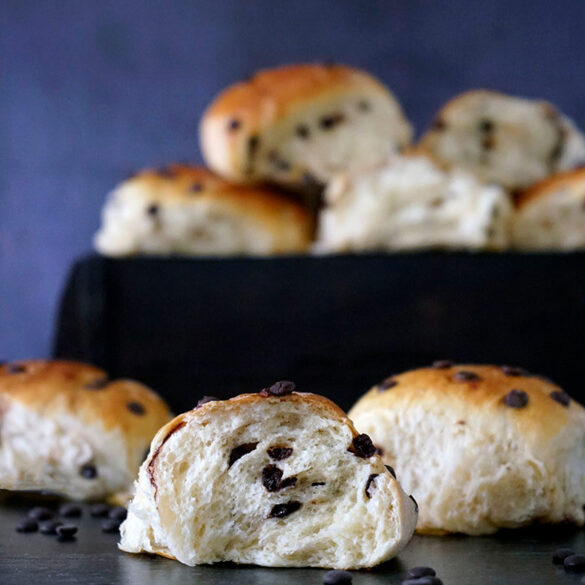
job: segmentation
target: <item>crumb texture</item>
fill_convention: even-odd
[[[152,552],[175,558],[188,565],[229,561],[269,566],[309,566],[331,568],[356,568],[373,566],[396,555],[411,538],[416,520],[414,506],[378,456],[361,458],[347,450],[357,432],[341,412],[313,399],[314,395],[294,393],[285,397],[267,397],[248,395],[227,401],[213,402],[178,417],[187,424],[177,429],[175,421],[155,437],[150,455],[140,471],[135,498],[130,506],[128,518],[122,528],[121,549],[130,552]]]

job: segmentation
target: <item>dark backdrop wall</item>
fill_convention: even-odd
[[[420,132],[438,106],[454,94],[477,86],[550,99],[585,126],[585,52],[583,48],[584,0],[549,1],[545,0],[387,0],[312,0],[297,2],[274,0],[185,0],[112,2],[88,0],[2,0],[0,12],[0,357],[10,359],[48,355],[57,300],[71,261],[90,248],[105,193],[128,172],[138,167],[180,160],[199,161],[197,126],[201,111],[217,91],[255,69],[294,61],[333,60],[363,67],[378,75],[396,92]]]

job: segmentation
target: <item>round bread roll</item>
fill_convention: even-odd
[[[447,168],[460,167],[474,173],[480,180],[496,183],[512,191],[524,188],[556,172],[577,167],[585,162],[585,139],[570,120],[547,102],[514,97],[491,91],[477,90],[465,93],[448,102],[439,112],[433,125],[422,138],[419,147],[424,152],[428,153]]]
[[[259,72],[248,80],[229,87],[214,100],[203,116],[200,129],[201,147],[208,166],[225,177],[237,181],[267,181],[310,192],[323,185],[337,172],[383,161],[411,143],[412,130],[393,94],[379,81],[365,72],[342,65],[289,65]]]
[[[276,567],[318,567],[343,569],[371,567],[396,555],[410,541],[416,522],[416,503],[408,497],[377,454],[368,436],[359,435],[345,414],[330,401],[317,395],[293,392],[292,382],[279,382],[260,393],[243,395],[224,401],[211,401],[179,416],[159,431],[152,443],[150,453],[140,470],[135,496],[130,505],[127,519],[121,528],[121,550],[134,553],[149,552],[176,559],[188,566],[225,561]]]
[[[459,171],[443,172],[426,157],[402,157],[395,157],[386,164],[339,175],[332,180],[325,193],[326,204],[320,213],[318,235],[315,252],[328,252],[380,250],[392,251],[426,249],[477,249],[497,250],[505,248],[508,242],[511,205],[507,194],[498,187],[482,185],[471,175]]]
[[[158,429],[172,417],[162,398],[141,384],[128,380],[111,381],[101,369],[76,362],[32,360],[0,365],[0,488],[11,490],[45,490],[81,500],[103,498],[127,491],[131,487],[149,444]]]
[[[529,374],[520,368],[485,365],[452,365],[448,362],[438,362],[432,367],[415,370],[391,377],[374,387],[358,401],[348,414],[359,428],[370,434],[375,444],[382,450],[384,461],[395,467],[398,478],[420,503],[419,532],[448,532],[475,535],[492,533],[501,528],[515,528],[534,522],[552,523],[567,522],[583,525],[585,517],[585,410],[556,385],[543,378]]]
[[[585,168],[558,174],[535,185],[517,197],[513,228],[513,247],[522,250],[573,250],[585,248]]]
[[[175,164],[163,169],[143,171],[120,184],[109,196],[102,215],[102,225],[95,238],[95,246],[99,253],[110,256],[125,256],[135,254],[222,255],[258,255],[287,254],[304,252],[311,241],[312,220],[308,211],[269,188],[240,186],[224,181],[203,168]]]

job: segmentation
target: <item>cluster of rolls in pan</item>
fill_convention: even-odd
[[[394,557],[406,546],[415,532],[485,534],[538,522],[585,524],[585,409],[552,381],[514,366],[459,365],[446,361],[386,378],[361,397],[347,415],[323,396],[297,391],[293,382],[281,381],[258,392],[221,400],[207,395],[192,410],[172,419],[168,407],[154,392],[136,382],[110,380],[102,370],[81,363],[34,361],[6,364],[0,368],[0,488],[14,490],[50,490],[72,498],[89,500],[130,493],[128,516],[121,528],[120,549],[126,552],[160,554],[191,566],[226,561],[267,566],[307,566],[341,569],[369,568]]]
[[[412,127],[393,93],[370,74],[345,65],[295,65],[262,71],[220,93],[204,113],[200,126],[200,144],[207,168],[176,164],[139,173],[120,184],[108,197],[94,245],[100,253],[112,256],[139,254],[222,255],[260,255],[439,249],[495,250],[570,250],[585,248],[585,158],[585,138],[572,121],[547,102],[521,98],[490,91],[468,91],[441,107],[432,125],[415,144]]]

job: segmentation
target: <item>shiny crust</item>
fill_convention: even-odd
[[[310,212],[277,189],[266,186],[245,186],[226,181],[205,168],[192,166],[185,164],[171,164],[164,168],[143,170],[119,184],[110,195],[109,205],[115,205],[117,198],[122,200],[143,198],[146,205],[170,208],[177,206],[187,209],[191,206],[201,209],[211,208],[245,225],[250,224],[256,229],[266,231],[273,240],[271,253],[297,253],[306,251],[310,245],[314,229],[314,221]],[[104,245],[109,235],[107,222],[97,236],[105,241],[101,244],[107,255],[110,251],[110,244]],[[102,251],[99,244],[95,245]]]
[[[64,414],[71,414],[88,425],[95,425],[97,420],[106,431],[115,430],[122,432],[131,450],[144,443],[144,438],[153,436],[158,429],[169,420],[170,412],[164,401],[155,393],[140,383],[129,380],[110,380],[105,387],[100,389],[87,389],[86,386],[108,377],[104,371],[94,366],[68,361],[29,360],[0,365],[0,414],[13,403],[19,403],[38,414],[48,418]],[[129,410],[127,406],[131,402],[138,402],[144,409],[145,413],[137,415]],[[24,371],[10,372],[16,367],[22,367]]]
[[[574,194],[577,199],[585,200],[585,168],[580,168],[556,174],[539,182],[522,192],[516,198],[515,203],[517,210],[522,210],[534,203],[549,196],[562,189],[576,190]]]
[[[585,409],[575,401],[571,401],[568,407],[563,406],[550,397],[550,393],[562,391],[558,386],[542,377],[529,375],[507,376],[501,367],[492,365],[469,365],[463,364],[445,368],[423,368],[410,371],[391,377],[397,382],[389,390],[379,391],[377,385],[368,391],[356,404],[348,414],[353,417],[363,412],[375,410],[398,409],[406,411],[413,405],[428,404],[430,409],[436,406],[443,408],[447,403],[453,415],[464,418],[466,412],[481,411],[482,416],[506,416],[513,420],[522,433],[538,436],[541,440],[555,436],[569,421],[569,411],[577,411],[581,417],[585,417]],[[511,408],[505,405],[504,398],[512,389],[520,389],[529,395],[529,404],[524,408]],[[460,371],[472,372],[480,377],[480,381],[458,381],[453,377]]]
[[[249,79],[231,86],[219,94],[205,112],[202,121],[202,126],[210,119],[228,119],[235,118],[241,121],[247,133],[258,131],[277,120],[284,118],[290,110],[305,102],[313,100],[325,94],[341,94],[354,88],[361,89],[365,86],[380,93],[388,94],[388,90],[372,76],[362,71],[347,66],[334,64],[306,64],[302,65],[290,65],[258,72]],[[234,131],[233,136],[237,137],[238,133]]]

